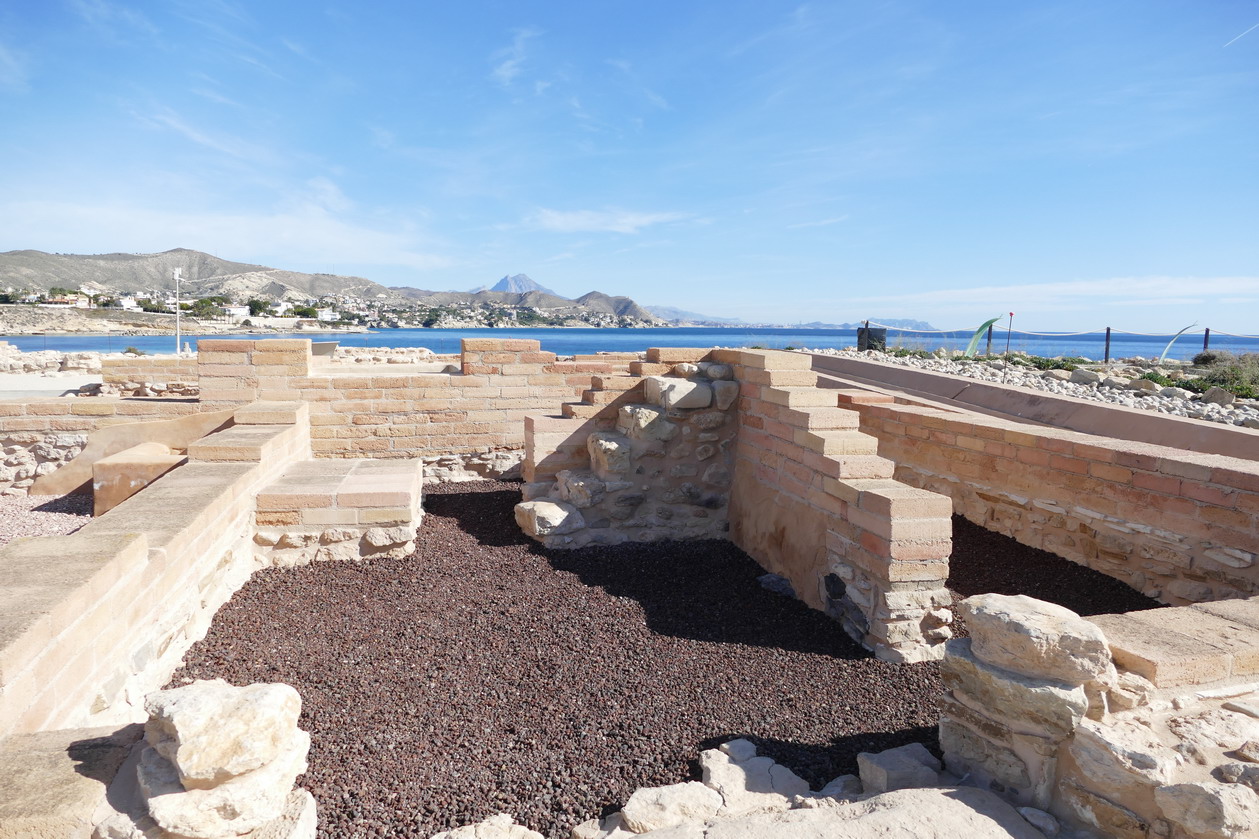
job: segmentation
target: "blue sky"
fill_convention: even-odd
[[[1175,330],[1194,322],[1222,331],[1259,333],[1259,6],[1252,2],[751,2],[738,1],[443,2],[42,0],[0,4],[0,248],[76,253],[147,252],[186,247],[280,268],[360,275],[388,285],[463,290],[521,272],[569,297],[594,289],[721,316],[782,323],[907,316],[958,329],[1014,309],[1021,328]]]

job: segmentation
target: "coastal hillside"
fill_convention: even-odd
[[[118,253],[98,255],[51,254],[33,250],[22,250],[0,253],[0,289],[43,292],[55,287],[77,290],[85,286],[116,294],[175,289],[174,272],[178,269],[182,276],[182,290],[190,297],[228,296],[238,300],[264,296],[278,300],[302,300],[330,295],[370,298],[394,296],[384,287],[363,278],[324,274],[308,274],[225,260],[199,251],[179,248],[155,254],[132,254]]]

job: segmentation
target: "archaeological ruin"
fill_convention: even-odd
[[[0,551],[0,837],[314,837],[316,801],[301,786],[311,739],[296,724],[304,698],[288,687],[204,682],[163,690],[220,608],[259,570],[410,556],[415,550],[426,484],[484,478],[520,481],[515,519],[523,533],[551,551],[717,538],[733,544],[879,661],[903,668],[938,667],[945,698],[937,714],[940,757],[917,744],[860,756],[859,771],[817,791],[745,739],[733,738],[697,753],[702,779],[644,788],[572,830],[578,839],[898,835],[1229,839],[1259,834],[1259,432],[989,385],[951,388],[943,375],[771,349],[664,349],[558,358],[527,339],[465,339],[457,357],[411,352],[314,356],[309,340],[201,340],[196,357],[105,360],[98,395],[0,401],[0,491],[41,495],[92,492],[96,515],[72,535],[18,539]],[[948,587],[954,515],[1122,582],[1164,607],[1088,617],[1027,596],[981,593],[957,601]],[[541,836],[504,815],[441,835],[451,839]]]

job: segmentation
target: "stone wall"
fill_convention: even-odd
[[[896,479],[952,497],[957,511],[976,523],[1112,576],[1151,596],[1174,605],[1259,594],[1259,463],[1220,455],[1197,453],[913,404],[861,404],[861,395],[840,392],[861,413],[863,430],[879,439],[881,451],[897,464]]]
[[[940,657],[949,631],[951,595],[943,588],[951,545],[950,499],[894,481],[892,462],[877,456],[877,440],[858,431],[859,414],[839,407],[835,391],[819,389],[807,355],[770,351],[652,348],[643,362],[630,363],[630,377],[597,378],[582,404],[564,406],[563,416],[530,416],[526,421],[525,502],[516,509],[523,530],[552,547],[572,547],[592,541],[681,538],[721,534],[690,509],[710,497],[724,497],[726,474],[720,485],[677,472],[667,463],[689,423],[706,422],[715,412],[671,406],[657,417],[643,401],[665,405],[668,382],[720,388],[727,367],[738,386],[736,433],[732,440],[724,423],[692,432],[696,443],[706,432],[731,460],[721,465],[730,478],[727,536],[768,570],[788,578],[801,600],[836,617],[850,634],[888,661],[915,661]],[[679,467],[699,473],[698,448],[687,444],[677,454]],[[646,495],[622,475],[657,475]],[[719,368],[721,378],[704,386],[701,373]],[[653,440],[657,423],[669,442]],[[688,483],[696,498],[685,498]]]
[[[559,362],[554,354],[540,351],[538,340],[496,339],[463,339],[459,373],[408,372],[405,365],[389,365],[377,375],[354,366],[322,364],[312,360],[306,340],[201,341],[199,372],[203,405],[242,404],[253,399],[305,401],[311,405],[312,447],[317,457],[421,458],[432,468],[431,475],[449,479],[514,476],[524,447],[523,417],[541,409],[557,412],[564,401],[575,401],[594,376],[626,368],[624,360]]]
[[[171,418],[196,413],[199,407],[196,402],[175,400],[130,400],[103,398],[44,398],[25,401],[0,401],[0,445],[4,453],[0,465],[0,495],[24,495],[36,477],[51,473],[79,455],[91,431],[114,424]]]
[[[1228,839],[1259,835],[1259,685],[1255,681],[1259,643],[1259,599],[1103,616],[1087,620],[1063,608],[1022,596],[978,595],[960,605],[971,637],[950,641],[941,671],[946,690],[939,733],[946,767],[968,783],[995,791],[1011,802],[1051,812],[1067,824],[1121,839],[1168,837]]]
[[[717,350],[712,358],[731,364],[741,385],[738,438],[730,513],[732,541],[769,570],[787,577],[803,601],[838,618],[848,633],[888,661],[917,661],[940,657],[951,631],[950,595],[944,588],[951,548],[950,499],[893,480],[894,462],[878,455],[878,440],[858,430],[859,414],[839,406],[835,391],[819,389],[807,355],[772,351]]]
[[[72,535],[18,540],[0,550],[0,735],[126,721],[136,717],[141,696],[164,685],[190,645],[203,636],[215,612],[257,567],[253,540],[255,495],[294,462],[310,457],[306,410],[288,425],[251,425],[243,422],[189,446],[189,461]]]
[[[103,383],[121,385],[127,383],[177,382],[194,383],[198,380],[198,361],[196,356],[149,356],[126,356],[119,358],[105,358],[101,360],[101,373]]]
[[[527,534],[550,547],[726,537],[733,446],[737,424],[733,415],[739,388],[729,365],[705,361],[708,350],[649,350],[648,362],[667,367],[669,375],[598,377],[589,398],[606,397],[596,420],[562,419],[560,433],[573,437],[555,443],[573,451],[571,467],[553,472],[553,480],[535,480],[524,487],[524,501],[516,506],[516,519]],[[533,417],[525,437],[531,476],[542,479],[537,465],[539,422]]]

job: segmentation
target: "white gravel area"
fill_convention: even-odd
[[[32,536],[65,535],[75,531],[91,520],[92,496],[85,494],[58,497],[44,496],[0,496],[0,547],[18,538]]]
[[[1130,359],[1113,363],[1107,367],[1100,364],[1083,365],[1100,373],[1101,381],[1090,384],[1059,380],[1046,374],[1056,371],[1045,371],[1009,364],[1001,360],[972,360],[952,358],[934,358],[900,357],[875,351],[823,349],[805,349],[803,352],[887,363],[1067,396],[1178,416],[1259,429],[1259,405],[1253,400],[1237,400],[1229,404],[1218,404],[1202,400],[1202,395],[1176,388],[1162,388],[1152,391],[1139,391],[1126,386],[1127,382],[1153,370],[1173,375],[1187,367],[1173,362],[1161,367],[1148,360]]]

